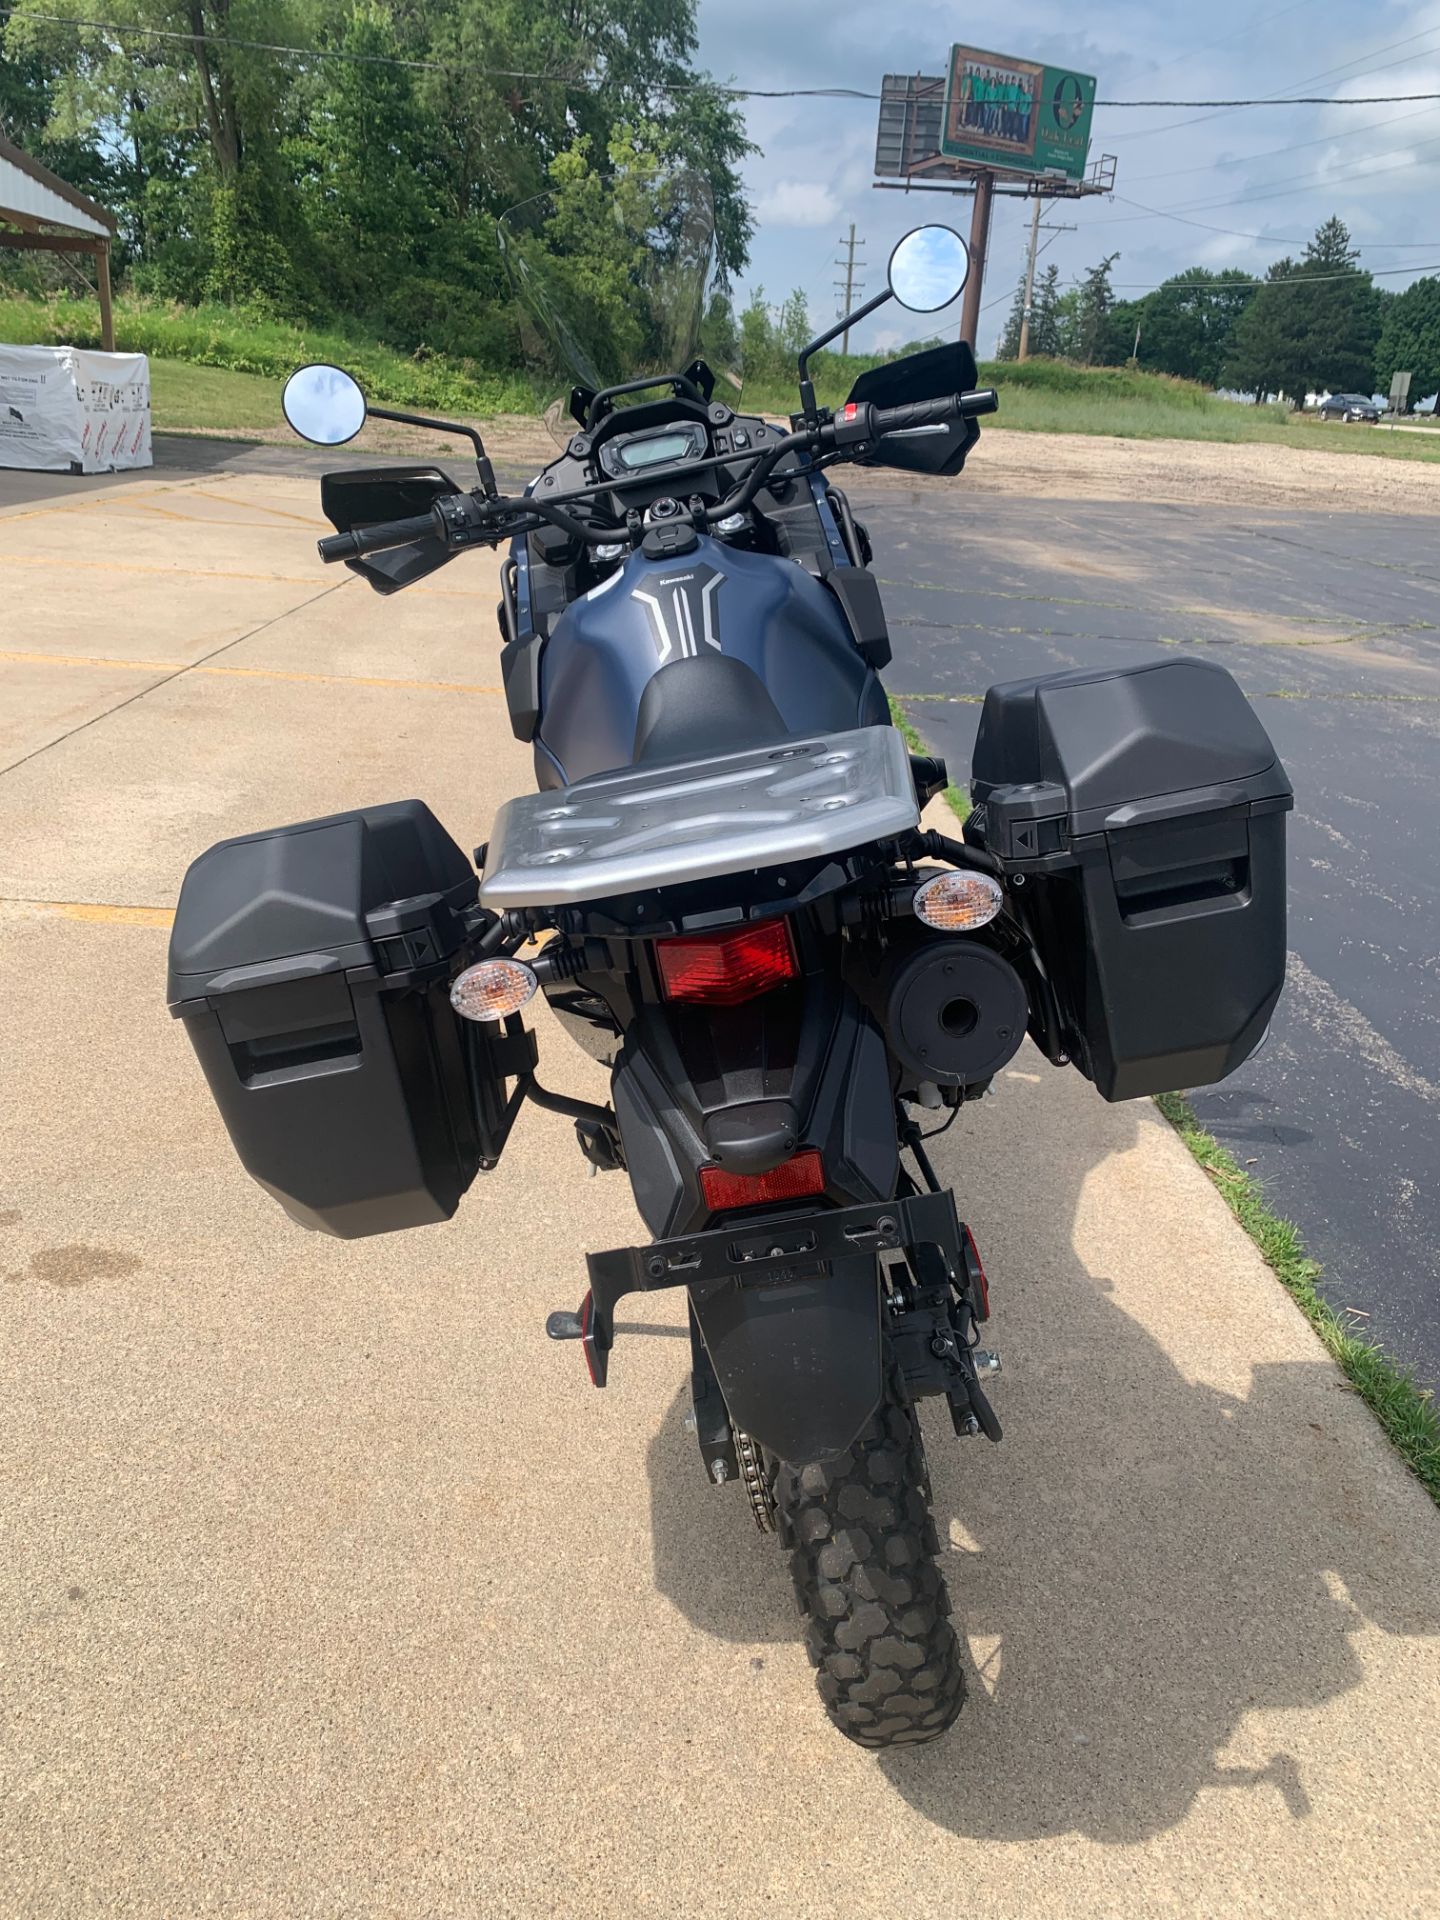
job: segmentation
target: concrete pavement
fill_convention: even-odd
[[[189,857],[227,832],[419,792],[466,845],[529,774],[495,691],[494,562],[472,556],[389,602],[319,570],[310,484],[208,474],[0,513],[0,698],[11,730],[0,776],[0,962],[4,983],[0,1268],[6,1337],[1,1418],[0,1910],[11,1915],[708,1915],[1430,1913],[1440,1857],[1440,1522],[1177,1140],[1146,1104],[1107,1109],[1079,1079],[1022,1055],[996,1093],[936,1143],[991,1272],[1006,1440],[995,1450],[927,1422],[947,1577],[973,1664],[971,1705],[945,1743],[875,1761],[831,1732],[815,1698],[780,1554],[752,1529],[737,1492],[708,1489],[682,1425],[687,1353],[676,1301],[646,1300],[597,1395],[574,1350],[545,1341],[544,1313],[579,1298],[584,1250],[638,1235],[622,1175],[588,1181],[564,1120],[529,1110],[501,1165],[443,1229],[349,1245],[303,1234],[240,1171],[163,996],[166,915]],[[551,1085],[598,1098],[601,1076],[542,1016],[542,1070]]]

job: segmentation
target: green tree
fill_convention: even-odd
[[[1212,386],[1217,385],[1235,327],[1254,295],[1253,276],[1232,268],[1219,273],[1197,267],[1172,277],[1139,302],[1142,334],[1139,361],[1143,367]]]
[[[1374,364],[1375,390],[1387,394],[1396,371],[1411,372],[1410,405],[1440,390],[1440,279],[1428,277],[1417,280],[1385,304]]]
[[[687,222],[684,187],[660,198],[659,182],[701,178],[714,216],[722,277],[743,270],[752,227],[738,168],[750,149],[739,109],[694,69],[696,0],[413,0],[113,0],[98,27],[90,0],[14,0],[0,63],[0,112],[34,141],[76,143],[66,177],[91,185],[83,156],[114,170],[114,188],[101,194],[119,215],[133,254],[132,287],[192,301],[207,296],[319,318],[354,317],[406,348],[437,347],[500,364],[518,355],[521,333],[495,231],[497,215],[553,187],[605,218],[648,196],[649,249],[678,289]],[[614,281],[627,270],[608,241],[593,232],[573,251],[576,299],[591,310],[606,354],[628,334]],[[583,178],[553,169],[578,152]]]
[[[1038,280],[1033,297],[1029,346],[1031,354],[1051,358],[1060,358],[1064,351],[1064,333],[1062,323],[1058,265],[1051,262]]]
[[[1023,271],[996,350],[996,358],[1001,362],[1018,360],[1023,325],[1026,296],[1027,275]]]
[[[1370,389],[1380,321],[1380,303],[1369,274],[1360,270],[1344,223],[1334,217],[1321,225],[1298,263],[1287,258],[1275,263],[1232,331],[1221,376],[1223,382],[1262,399],[1271,393],[1282,393],[1299,409],[1310,390]]]
[[[1074,293],[1074,300],[1066,309],[1066,355],[1086,365],[1102,363],[1112,346],[1109,322],[1116,301],[1110,278],[1114,263],[1120,256],[1118,252],[1105,257],[1087,273]]]

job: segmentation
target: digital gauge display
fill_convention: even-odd
[[[685,462],[704,459],[710,444],[705,426],[697,421],[605,440],[599,448],[598,458],[601,469],[613,478],[620,479],[648,474]]]
[[[640,471],[656,466],[674,463],[694,453],[693,436],[687,432],[674,432],[645,439],[632,441],[615,449],[619,463],[626,472]]]

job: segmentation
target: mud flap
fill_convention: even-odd
[[[797,1467],[835,1454],[849,1447],[881,1401],[882,1373],[879,1254],[909,1246],[937,1244],[953,1270],[960,1264],[960,1229],[952,1193],[943,1190],[804,1215],[744,1220],[704,1232],[586,1256],[591,1286],[579,1315],[560,1316],[567,1326],[554,1337],[582,1339],[593,1384],[604,1387],[615,1336],[615,1309],[624,1295],[685,1286],[733,1422],[773,1454]]]
[[[691,1287],[691,1298],[701,1333],[734,1424],[774,1455],[796,1466],[840,1453],[851,1444],[879,1405],[882,1387],[879,1277],[874,1256],[858,1255],[833,1262],[830,1273],[768,1285],[751,1285],[737,1277]]]

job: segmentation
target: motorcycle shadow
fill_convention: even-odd
[[[1406,1636],[1440,1632],[1434,1517],[1418,1489],[1375,1470],[1374,1444],[1325,1358],[1256,1365],[1244,1398],[1185,1376],[1160,1342],[1112,1298],[1110,1282],[1089,1269],[1072,1247],[1074,1204],[1092,1167],[1135,1142],[1135,1121],[1112,1109],[1103,1127],[1067,1125],[1068,1096],[1053,1114],[1024,1087],[1007,1123],[948,1146],[942,1178],[955,1181],[990,1268],[997,1317],[986,1330],[1013,1355],[993,1394],[1007,1434],[1001,1446],[955,1441],[934,1402],[923,1412],[937,1523],[957,1630],[970,1650],[970,1699],[955,1729],[936,1745],[884,1753],[876,1762],[897,1792],[936,1824],[974,1838],[1033,1839],[1077,1832],[1109,1842],[1137,1841],[1181,1821],[1201,1789],[1227,1785],[1276,1793],[1289,1818],[1307,1818],[1306,1754],[1277,1749],[1241,1724],[1249,1714],[1323,1706],[1365,1678],[1351,1635],[1369,1623]],[[698,1628],[733,1641],[797,1640],[800,1626],[775,1541],[750,1530],[736,1493],[707,1495],[683,1420],[683,1393],[650,1448],[657,1584]],[[1045,1167],[1044,1203],[1005,1204],[1007,1178],[1018,1164]],[[1187,1339],[1185,1360],[1204,1363],[1205,1341]],[[1187,1277],[1203,1313],[1203,1273]]]

